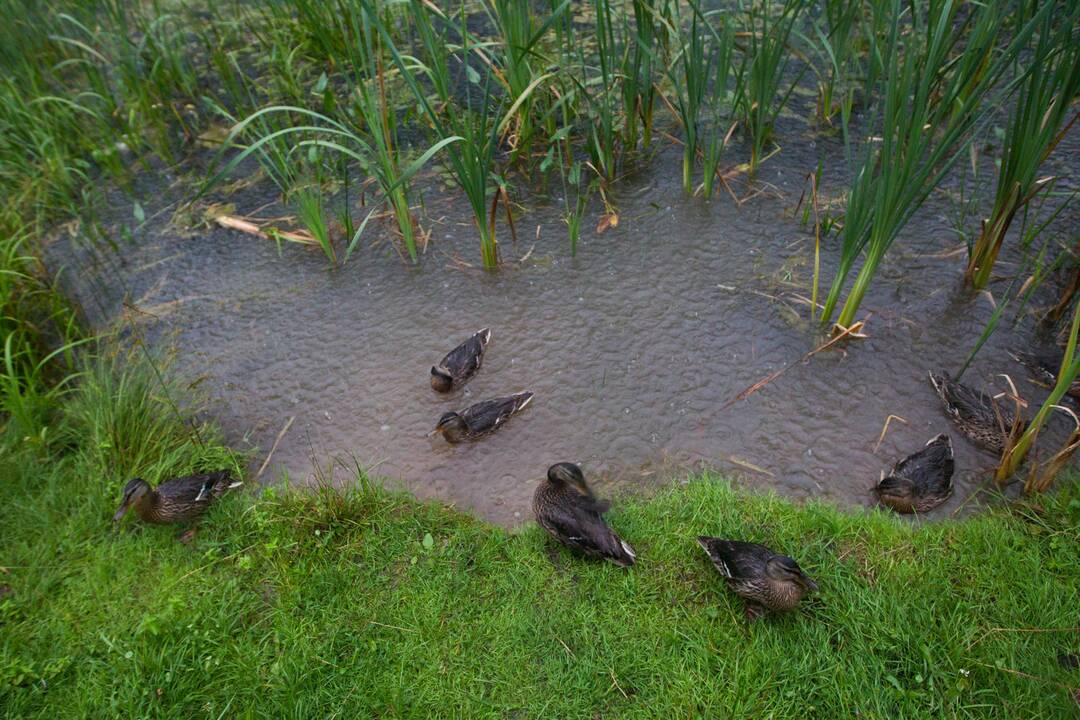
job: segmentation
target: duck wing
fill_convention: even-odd
[[[947,412],[959,421],[991,428],[998,427],[1005,434],[1011,429],[1015,416],[1006,406],[997,403],[993,397],[984,391],[977,390],[951,379],[947,375],[930,373],[931,381],[945,405]]]
[[[209,497],[221,497],[227,490],[240,484],[232,481],[232,477],[229,471],[223,470],[217,472],[191,475],[175,478],[162,482],[156,489],[160,496],[173,502],[190,503],[204,500]]]
[[[768,560],[776,554],[768,548],[760,544],[702,536],[698,536],[698,542],[708,555],[718,570],[727,578],[733,580],[752,579],[760,577],[764,573]]]
[[[533,397],[533,392],[523,392],[511,396],[483,401],[469,407],[461,413],[461,417],[472,434],[480,434],[492,431],[514,414],[526,407]]]
[[[544,520],[551,532],[565,544],[588,555],[605,559],[627,568],[635,563],[636,555],[632,547],[618,536],[602,518],[599,509],[607,510],[607,504],[582,497],[583,502],[571,501],[567,503],[549,506],[544,513]]]
[[[455,380],[463,380],[467,379],[477,372],[481,366],[486,346],[490,339],[490,330],[486,328],[477,332],[467,340],[449,352],[443,359],[440,364],[442,368],[446,369]]]
[[[935,489],[942,489],[948,486],[953,475],[955,465],[951,438],[946,434],[942,434],[930,440],[923,449],[897,462],[891,471],[891,475],[907,478],[920,486]]]

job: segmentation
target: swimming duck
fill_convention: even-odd
[[[746,615],[751,620],[758,619],[765,608],[775,611],[792,610],[805,595],[818,589],[817,584],[807,576],[792,558],[776,553],[767,547],[754,543],[700,536],[696,539],[722,575],[731,589],[746,601]]]
[[[951,438],[946,434],[940,434],[928,442],[924,448],[896,463],[888,475],[883,475],[874,489],[881,503],[900,513],[927,512],[944,502],[953,493],[952,478],[954,471],[954,459]]]
[[[144,522],[158,524],[182,523],[196,519],[204,513],[212,501],[223,495],[227,490],[240,486],[242,482],[233,482],[229,471],[222,471],[206,474],[197,474],[171,479],[160,483],[155,490],[144,479],[136,478],[128,482],[124,488],[122,501],[113,521],[119,522],[129,510],[134,508],[136,515]]]
[[[440,392],[448,392],[463,385],[480,369],[486,347],[490,339],[491,334],[489,328],[484,328],[476,333],[467,340],[449,352],[438,365],[431,368],[431,385],[434,390]]]
[[[632,547],[624,541],[607,525],[601,515],[609,509],[609,503],[597,499],[586,483],[580,467],[572,463],[563,462],[552,465],[548,470],[546,480],[542,481],[534,493],[533,508],[538,524],[559,542],[588,556],[604,559],[623,567],[634,565],[636,555]]]
[[[1003,403],[999,404],[991,395],[971,388],[952,379],[946,374],[936,374],[930,371],[929,376],[932,384],[944,403],[946,412],[961,432],[976,444],[989,451],[999,454],[1003,452],[1006,441],[1013,429],[1016,414]],[[1021,429],[1027,423],[1021,418]]]
[[[441,416],[432,434],[439,433],[450,443],[455,444],[467,440],[475,440],[496,430],[512,416],[525,408],[534,396],[532,392],[522,392],[510,396],[483,401],[475,404],[460,412],[449,411]]]
[[[1062,357],[1056,357],[1049,353],[1032,353],[1016,350],[1010,353],[1015,360],[1029,369],[1040,382],[1050,387],[1056,385],[1058,372],[1060,368]],[[1076,399],[1080,399],[1080,379],[1074,381],[1066,391],[1068,395]]]

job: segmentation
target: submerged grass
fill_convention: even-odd
[[[65,444],[46,461],[31,461],[7,432],[0,447],[0,502],[6,509],[0,548],[0,713],[13,718],[130,716],[303,717],[678,717],[1057,718],[1074,712],[1080,676],[1068,660],[1080,649],[1075,613],[1080,594],[1080,503],[1074,481],[1038,505],[999,506],[967,521],[912,524],[880,512],[854,513],[740,492],[716,477],[704,476],[647,500],[618,501],[610,520],[639,552],[639,564],[629,571],[579,558],[553,546],[536,527],[510,533],[447,509],[376,489],[362,477],[352,490],[234,492],[212,508],[191,545],[178,543],[176,528],[108,527],[122,484],[136,473],[152,481],[194,470],[236,466],[237,459],[206,426],[200,441],[166,404],[157,381],[143,370],[96,365],[58,413]],[[795,613],[746,626],[741,607],[693,541],[700,532],[760,541],[793,554],[823,589]]]

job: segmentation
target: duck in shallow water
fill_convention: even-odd
[[[485,350],[490,340],[491,333],[487,327],[475,333],[467,340],[452,350],[442,359],[438,365],[432,367],[430,380],[432,388],[439,392],[448,392],[465,384],[481,367]]]
[[[1057,375],[1061,365],[1062,359],[1061,355],[1056,356],[1049,353],[1035,353],[1016,350],[1009,352],[1015,360],[1026,367],[1036,378],[1040,383],[1053,388],[1057,381]],[[1080,379],[1076,379],[1066,391],[1066,394],[1075,399],[1080,399]]]
[[[453,444],[468,440],[475,440],[494,431],[503,425],[509,418],[523,410],[531,401],[534,394],[528,391],[509,396],[483,401],[475,404],[460,412],[447,412],[441,416],[432,434],[439,433],[449,442]]]
[[[875,487],[875,491],[881,503],[900,513],[925,513],[941,504],[951,496],[953,488],[952,479],[954,471],[954,459],[951,438],[946,434],[941,434],[929,441],[923,449],[897,462],[888,475],[884,475]]]
[[[124,488],[121,505],[114,516],[114,522],[119,522],[129,510],[133,509],[138,518],[144,522],[156,524],[167,524],[188,522],[196,519],[204,513],[213,501],[220,497],[228,490],[240,486],[242,482],[234,482],[228,470],[205,474],[197,474],[166,480],[153,489],[145,480],[138,478],[129,481]]]
[[[931,382],[944,404],[946,412],[960,431],[974,443],[987,450],[1000,455],[1004,450],[1007,439],[1013,431],[1016,415],[1005,403],[999,403],[989,394],[974,389],[953,380],[946,373],[936,374],[930,371],[929,376]],[[1020,417],[1020,432],[1027,423]]]
[[[607,524],[601,515],[609,509],[609,503],[597,499],[586,483],[580,467],[572,463],[562,462],[551,466],[548,470],[546,479],[540,483],[534,494],[533,507],[538,524],[550,535],[561,543],[588,556],[607,560],[622,567],[632,566],[637,558],[633,548],[619,537]]]
[[[699,536],[697,540],[731,589],[746,601],[746,615],[751,621],[760,617],[765,609],[776,611],[788,611],[794,609],[807,594],[818,589],[817,584],[803,572],[795,560],[787,556],[776,553],[764,545],[705,536]]]

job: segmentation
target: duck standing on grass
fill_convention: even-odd
[[[874,489],[881,503],[900,513],[925,513],[940,505],[951,496],[953,490],[952,479],[954,471],[954,459],[951,438],[946,434],[941,434],[929,441],[923,449],[897,462],[888,475],[883,475]]]
[[[733,591],[746,601],[746,616],[752,621],[761,616],[765,608],[775,611],[786,611],[794,609],[802,598],[810,592],[818,589],[817,584],[807,576],[792,558],[779,554],[760,544],[702,536],[696,539]]]
[[[1002,403],[998,403],[991,395],[971,388],[952,379],[946,373],[938,374],[929,372],[930,381],[944,404],[946,412],[960,431],[978,446],[999,455],[1003,452],[1007,441],[1013,430],[1016,420],[1016,414]],[[1027,423],[1020,417],[1020,432]]]
[[[547,477],[536,489],[533,500],[533,508],[538,524],[559,542],[588,556],[604,559],[623,567],[632,566],[637,558],[633,548],[619,537],[607,524],[601,515],[609,509],[609,503],[598,500],[586,483],[581,469],[573,463],[563,462],[552,465],[548,470]]]
[[[465,384],[481,367],[485,350],[491,335],[489,328],[484,328],[473,335],[467,340],[452,350],[442,359],[438,365],[432,367],[430,380],[431,386],[436,392],[448,392]]]
[[[242,483],[233,481],[228,470],[205,474],[197,474],[166,480],[153,489],[145,480],[138,478],[129,481],[124,488],[121,505],[114,516],[114,522],[119,522],[132,507],[142,522],[156,524],[168,524],[189,522],[198,518],[207,510],[211,502]]]
[[[451,411],[443,414],[431,434],[441,434],[448,443],[455,444],[467,440],[475,440],[496,430],[512,416],[523,410],[533,398],[533,392],[523,392],[510,396],[483,401],[475,404],[460,412]]]

